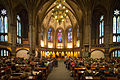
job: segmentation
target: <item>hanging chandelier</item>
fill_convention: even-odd
[[[68,11],[64,5],[62,4],[66,1],[64,0],[58,0],[53,4],[55,4],[54,8],[52,10],[52,15],[56,20],[58,23],[64,22],[66,18]]]

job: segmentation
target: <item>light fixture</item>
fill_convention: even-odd
[[[65,7],[64,4],[65,0],[56,0],[54,4],[55,4],[55,6],[52,10],[52,15],[56,20],[56,21],[60,23],[64,21],[65,21],[67,13],[68,13],[68,11]]]

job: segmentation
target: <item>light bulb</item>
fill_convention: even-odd
[[[63,9],[65,9],[65,6],[63,6]]]
[[[57,19],[57,16],[55,16],[55,19]]]
[[[59,6],[56,7],[59,8]]]
[[[65,11],[68,12],[68,10]]]
[[[61,7],[61,4],[58,5]]]
[[[63,16],[60,17],[63,18]]]
[[[64,21],[64,19],[61,20]]]

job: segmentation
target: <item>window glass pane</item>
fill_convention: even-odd
[[[117,49],[115,52],[115,57],[117,57]]]
[[[19,24],[17,19],[17,35],[19,35]]]
[[[100,21],[102,21],[104,17],[103,14],[100,19]]]
[[[5,41],[8,41],[8,35],[5,35]]]
[[[1,16],[0,21],[0,33],[3,33],[3,16]]]
[[[19,41],[17,36],[17,44],[18,42],[19,44],[18,40]]]
[[[114,16],[113,19],[113,33],[116,33],[116,16]]]
[[[62,29],[58,30],[58,43],[62,43],[62,30],[60,30]]]
[[[3,50],[1,50],[1,56],[3,56]]]
[[[19,23],[19,36],[21,36],[21,23]]]
[[[113,42],[116,42],[116,36],[114,34],[113,38]]]
[[[72,28],[69,28],[68,33],[68,42],[72,42]]]
[[[120,57],[120,49],[118,52],[118,57]]]
[[[115,54],[114,53],[113,51],[113,58]]]
[[[21,39],[20,37],[19,42],[21,45]]]
[[[102,43],[104,43],[104,38],[102,38]]]
[[[50,27],[48,30],[48,42],[52,42],[52,29]]]
[[[101,22],[99,25],[99,37],[101,37]]]
[[[104,36],[104,21],[102,21],[102,36]]]
[[[41,29],[41,40],[43,40],[43,37],[44,33],[43,35],[44,31],[42,27]]]
[[[120,15],[119,17],[119,25],[118,23],[119,27],[118,33],[120,33]]]
[[[120,42],[120,36],[117,36],[117,42]]]
[[[99,44],[101,44],[101,39],[99,39]]]
[[[20,20],[20,18],[18,14],[17,16],[17,20],[21,21]]]
[[[5,57],[7,53],[5,49],[4,51],[4,55]]]
[[[80,35],[79,31],[79,27],[77,30],[77,41],[79,38],[79,33]]]
[[[1,35],[1,41],[4,41],[4,37],[5,36]]]
[[[7,21],[7,17],[6,15],[4,21],[5,19],[5,33],[8,33]]]
[[[20,43],[19,37],[18,39],[18,43]]]
[[[120,33],[120,29],[119,22],[119,17],[118,15],[117,22],[117,33]]]

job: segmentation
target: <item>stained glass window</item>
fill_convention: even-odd
[[[77,40],[79,40],[80,34],[79,30],[79,26],[78,25],[77,32]]]
[[[120,50],[116,50],[112,52],[112,56],[115,57],[120,57]]]
[[[52,29],[50,27],[48,30],[48,42],[53,42],[52,35]]]
[[[103,44],[104,42],[104,17],[103,14],[100,18],[99,27],[99,44]]]
[[[21,20],[19,15],[17,15],[17,43],[20,44],[22,43],[22,39],[21,28]]]
[[[5,9],[1,9],[3,10],[0,10],[0,41],[6,41],[7,43],[8,39],[8,24],[7,11]]]
[[[72,42],[72,28],[69,28],[68,31],[68,42]]]
[[[0,56],[8,56],[9,54],[8,50],[4,49],[1,49],[0,52]]]
[[[58,43],[62,43],[62,29],[59,29],[58,32]]]
[[[114,10],[113,21],[113,42],[120,42],[120,11],[118,10]]]
[[[44,32],[44,28],[42,26],[41,31],[41,40],[43,40]]]

